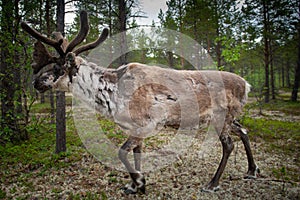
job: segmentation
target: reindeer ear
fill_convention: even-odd
[[[34,44],[33,61],[34,61],[31,66],[34,70],[34,74],[38,73],[43,67],[47,65],[52,58],[52,57],[44,45],[39,41],[38,41]]]

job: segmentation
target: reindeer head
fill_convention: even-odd
[[[21,27],[38,41],[34,44],[33,61],[32,66],[34,75],[33,80],[34,87],[40,92],[44,92],[52,88],[56,85],[59,85],[61,81],[66,81],[65,78],[69,78],[69,81],[72,81],[71,78],[76,72],[76,70],[79,67],[76,61],[76,56],[83,52],[87,51],[96,47],[106,39],[108,35],[108,29],[105,28],[99,38],[95,41],[79,47],[75,49],[75,47],[81,43],[86,37],[89,31],[89,27],[87,15],[87,11],[81,11],[80,16],[80,30],[76,37],[70,42],[65,39],[60,32],[56,32],[52,35],[54,35],[55,39],[51,39],[44,36],[40,33],[34,29],[29,26],[26,22],[21,22]],[[58,56],[51,55],[47,49],[44,44],[46,44],[54,48],[57,52]]]

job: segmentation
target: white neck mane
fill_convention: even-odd
[[[86,60],[82,59],[78,72],[75,76],[72,77],[72,83],[69,82],[69,88],[75,97],[86,103],[91,107],[95,109],[106,117],[112,118],[116,111],[116,97],[118,89],[116,69],[108,69],[100,67],[93,63],[87,62]]]

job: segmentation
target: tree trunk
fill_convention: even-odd
[[[184,10],[183,6],[183,2],[180,0],[179,1],[179,6],[178,4],[179,10],[179,23],[180,39],[179,37],[180,51],[181,54],[180,59],[180,64],[182,69],[184,69],[185,62],[184,57],[185,57],[184,46],[186,44],[183,44],[183,40],[182,39],[184,35],[183,34],[183,8]]]
[[[109,37],[112,37],[113,31],[113,19],[112,14],[113,10],[112,5],[112,0],[109,0],[108,3],[108,17],[109,23],[108,21],[109,27]],[[108,67],[112,67],[113,59],[113,42],[112,40],[108,40],[110,44],[109,46],[110,48],[110,66]]]
[[[296,69],[295,74],[294,84],[292,92],[291,100],[296,102],[298,97],[299,84],[300,80],[300,54],[298,53],[298,58],[297,65]],[[300,44],[298,44],[298,51],[299,53],[300,51]]]
[[[298,27],[297,26],[298,33],[297,37],[298,43],[298,55],[297,66],[296,66],[294,82],[291,98],[291,100],[296,102],[298,97],[298,93],[300,80],[300,21],[298,17],[298,25],[297,23]],[[300,13],[300,2],[298,2],[298,13]]]
[[[193,23],[192,21],[193,25],[193,32],[194,38],[198,43],[199,41],[199,35],[197,23],[197,17],[195,13],[196,13],[197,6],[195,5],[197,4],[196,0],[193,0]],[[194,49],[195,57],[196,69],[200,69],[201,68],[200,57],[202,55],[199,55],[199,50],[198,45],[194,45]],[[208,49],[208,54],[209,52],[209,47]]]
[[[57,97],[56,100],[56,153],[65,152],[66,150],[66,122],[65,113],[66,115],[65,106],[65,92],[57,91],[59,92],[56,92]],[[65,4],[64,0],[57,0],[57,31],[61,32],[64,36],[64,20],[65,8]]]
[[[0,46],[1,44],[0,82],[1,114],[1,124],[0,141],[13,140],[18,133],[17,120],[14,112],[15,108],[14,103],[15,88],[14,81],[14,66],[11,61],[13,58],[13,56],[9,49],[13,47],[12,40],[13,42],[13,25],[12,27],[13,21],[12,12],[14,9],[14,4],[12,0],[3,0],[1,10],[1,28],[0,37],[1,41]]]
[[[43,3],[42,1],[38,2],[40,3],[39,8],[39,14],[40,12],[39,19],[39,26],[41,30],[40,31],[43,29],[44,20],[43,17],[43,11],[44,11],[43,7]],[[45,103],[45,93],[40,93],[40,103],[43,103],[41,104]]]
[[[174,59],[173,52],[169,51],[167,53],[168,63],[170,68],[174,68]]]
[[[263,3],[263,9],[264,31],[263,35],[264,39],[264,54],[265,80],[264,89],[265,103],[268,103],[269,101],[270,90],[269,83],[269,59],[270,55],[269,48],[269,31],[268,26],[269,28],[268,21],[268,11],[266,3],[266,1],[264,0]]]
[[[126,1],[124,0],[119,0],[118,8],[119,12],[118,11],[119,22],[120,40],[120,63],[118,64],[126,64],[127,60],[126,56],[127,48],[126,30],[126,20],[127,22],[126,13]]]
[[[65,107],[65,93],[60,91],[59,91],[57,92],[56,93],[56,151],[55,151],[56,153],[65,152],[66,150],[66,126]]]
[[[273,59],[272,44],[270,41],[270,68],[271,84],[271,91],[272,99],[274,100],[276,99],[275,88],[275,75],[274,70]]]
[[[50,15],[50,12],[51,4],[50,0],[46,0],[45,11],[46,28],[47,30],[47,37],[51,38],[51,32],[50,17],[51,19]],[[51,110],[50,113],[51,111],[51,119],[50,123],[53,124],[55,123],[55,112],[54,99],[54,95],[53,90],[50,90],[49,93],[49,98]]]
[[[281,79],[282,87],[285,87],[285,71],[284,64],[282,64],[281,69],[282,74],[281,72],[281,77],[282,81]]]
[[[216,45],[216,50],[217,64],[217,68],[219,71],[222,67],[221,58],[222,51],[221,53],[221,41],[218,41]],[[218,33],[217,35],[219,35]]]
[[[15,93],[16,104],[16,108],[15,110],[17,115],[22,115],[22,90],[21,86],[22,84],[21,77],[21,73],[22,67],[20,64],[20,55],[18,49],[15,45],[14,58],[14,65],[16,69],[14,71],[14,78],[16,94]],[[14,27],[13,40],[16,41],[16,39],[19,33],[19,18],[20,20],[19,11],[19,1],[14,1],[14,16],[15,20]]]

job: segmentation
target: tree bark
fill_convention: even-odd
[[[56,149],[55,153],[65,152],[66,150],[66,119],[65,114],[66,116],[65,103],[65,92],[59,91],[55,93],[57,97],[56,100]],[[61,32],[64,36],[64,23],[65,5],[64,0],[57,0],[57,31]]]
[[[174,68],[174,59],[173,52],[169,51],[167,51],[167,53],[168,63],[170,68]]]
[[[263,15],[264,31],[263,35],[264,39],[264,54],[265,80],[264,89],[265,103],[268,103],[269,101],[270,90],[269,83],[269,59],[270,55],[269,48],[269,39],[268,34],[269,36],[269,32],[268,25],[269,27],[268,16],[268,10],[267,5],[265,0],[263,0]]]
[[[56,94],[56,151],[55,151],[56,153],[65,152],[66,150],[66,127],[65,108],[65,93],[60,91],[59,90]]]
[[[275,100],[276,99],[275,84],[275,75],[274,70],[273,55],[272,48],[272,44],[270,41],[270,70],[271,86],[271,90],[272,100]]]
[[[47,30],[47,37],[51,37],[51,33],[50,12],[51,4],[50,0],[46,0],[45,11],[46,28]],[[55,122],[55,112],[54,99],[54,95],[53,90],[50,90],[49,93],[49,98],[51,110],[50,113],[51,111],[51,122],[49,123],[54,124]]]
[[[285,73],[284,64],[282,64],[281,69],[281,83],[282,87],[285,87]]]
[[[292,92],[291,100],[295,102],[297,101],[298,97],[299,84],[300,80],[300,53],[298,53],[298,58],[297,65],[296,69],[295,74],[294,84]],[[300,44],[298,44],[298,52],[300,52]]]
[[[296,102],[298,97],[298,93],[300,80],[300,21],[298,16],[298,22],[297,27],[298,25],[297,29],[298,33],[297,37],[298,43],[298,55],[297,66],[295,72],[294,84],[291,97],[291,100]],[[300,13],[300,2],[298,2],[298,13]]]
[[[126,54],[127,50],[127,46],[126,31],[126,20],[127,22],[126,13],[126,1],[124,0],[119,0],[118,9],[119,24],[120,38],[120,58],[120,64],[126,64],[127,60]]]
[[[12,27],[13,21],[12,13],[14,10],[14,2],[11,0],[3,0],[1,10],[1,28],[0,37],[1,41],[0,46],[1,44],[1,48],[0,79],[0,87],[1,109],[1,121],[0,119],[1,124],[0,141],[12,140],[16,137],[18,133],[17,120],[14,113],[15,109],[14,102],[15,88],[14,77],[14,73],[15,67],[12,63],[13,58],[13,54],[10,50],[13,46],[12,41],[13,43],[13,25]]]

